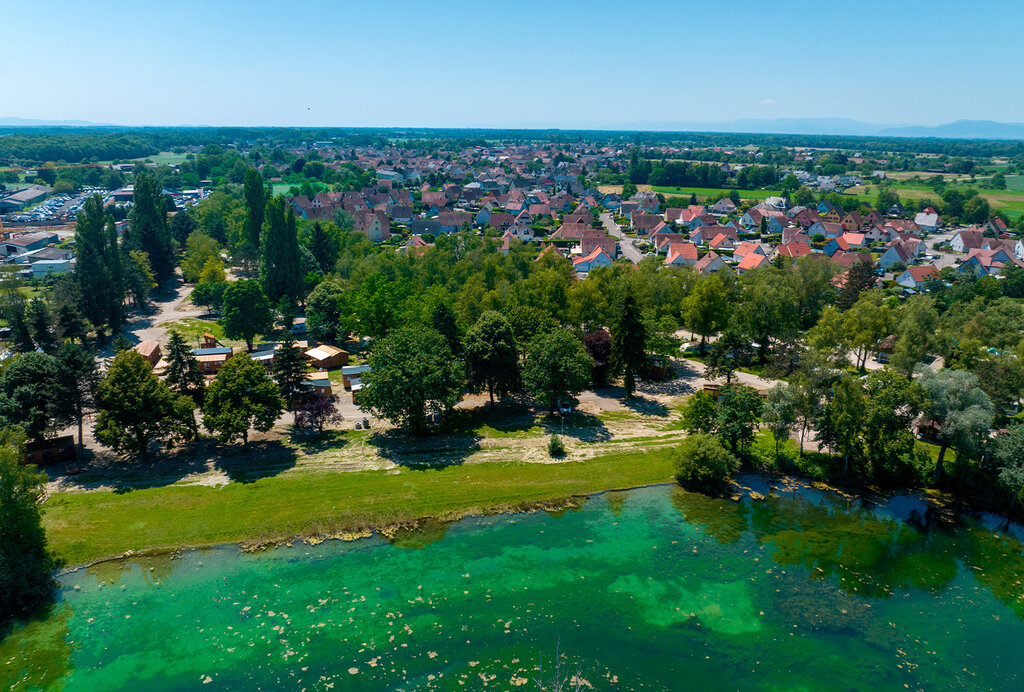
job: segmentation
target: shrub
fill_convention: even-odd
[[[555,435],[551,435],[548,445],[548,452],[551,457],[558,458],[565,456],[566,450],[563,442],[559,436]]]
[[[725,486],[726,479],[740,468],[739,460],[730,452],[713,436],[705,434],[699,434],[688,437],[675,448],[673,455],[676,479],[679,484],[691,490],[713,494],[720,492]]]

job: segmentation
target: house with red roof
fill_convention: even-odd
[[[736,267],[736,273],[741,275],[753,269],[755,269],[765,263],[769,262],[768,258],[765,255],[752,252],[747,254]]]
[[[692,266],[696,265],[699,259],[699,254],[697,246],[688,242],[673,242],[669,244],[668,251],[665,263],[669,266]]]
[[[895,277],[895,282],[899,285],[911,289],[920,290],[924,284],[931,280],[938,279],[939,275],[937,268],[933,265],[929,265],[913,266],[909,267],[903,272]]]
[[[585,274],[598,267],[608,267],[612,265],[612,259],[602,247],[597,247],[593,251],[586,255],[573,259],[573,264],[575,271],[579,274]]]
[[[718,271],[726,266],[722,257],[713,251],[711,251],[698,261],[694,266],[697,271],[703,275],[708,275],[713,272]]]

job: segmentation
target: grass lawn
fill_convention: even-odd
[[[490,463],[419,470],[306,473],[261,479],[251,483],[233,482],[218,488],[199,486],[169,486],[124,492],[102,491],[53,494],[45,503],[44,522],[52,550],[71,567],[134,550],[154,550],[232,542],[281,540],[300,535],[326,536],[428,518],[455,519],[464,515],[513,509],[582,494],[670,481],[671,477],[670,447],[661,447],[648,452],[613,454],[585,461],[544,464]]]
[[[190,344],[196,344],[201,342],[203,333],[212,333],[221,343],[226,341],[223,328],[218,321],[188,317],[170,322],[163,325],[168,331],[172,329],[179,331],[186,339]]]
[[[185,161],[187,154],[176,154],[172,152],[161,152],[159,154],[132,160],[135,161],[141,161],[148,160],[156,164],[161,165],[181,164]]]
[[[276,183],[272,185],[273,195],[288,195],[290,189],[295,185],[288,183]]]
[[[717,199],[723,197],[727,197],[731,189],[701,188],[692,188],[660,187],[656,186],[651,188],[655,192],[661,193],[667,196],[687,196],[694,194],[701,196],[713,196]],[[756,190],[738,190],[740,197],[748,199],[764,199],[770,196],[777,196],[782,194],[776,191]]]

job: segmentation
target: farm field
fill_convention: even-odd
[[[669,196],[678,196],[695,194],[699,196],[724,197],[728,196],[731,189],[717,188],[679,187],[645,186],[639,187],[649,187],[654,191]],[[738,190],[740,197],[748,199],[764,199],[771,196],[777,196],[781,194],[779,191],[756,190]]]

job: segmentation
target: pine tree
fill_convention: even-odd
[[[56,346],[56,338],[52,331],[53,321],[49,308],[44,301],[38,298],[34,298],[28,304],[26,311],[26,318],[36,346],[46,352],[52,352]]]
[[[309,249],[319,267],[321,272],[326,273],[331,272],[334,268],[334,254],[332,250],[330,240],[326,232],[322,228],[320,223],[316,221],[311,234],[309,244]]]
[[[307,368],[305,356],[296,345],[294,339],[288,334],[275,356],[273,378],[285,403],[286,409],[294,411],[297,400],[302,392],[302,384],[306,379],[306,372]]]
[[[24,302],[19,302],[12,306],[11,313],[10,322],[12,330],[12,343],[14,352],[25,353],[35,351],[35,345],[25,312],[25,307]]]
[[[57,368],[57,375],[54,385],[54,397],[55,415],[60,422],[78,424],[78,445],[83,445],[83,424],[85,413],[94,406],[99,377],[94,354],[82,346],[71,343],[64,343],[57,350],[55,356]]]
[[[130,214],[130,230],[126,238],[129,249],[142,251],[146,253],[157,282],[160,283],[172,277],[174,270],[174,246],[166,218],[165,202],[158,182],[155,176],[143,167],[135,174],[133,204]]]
[[[451,307],[444,303],[439,303],[434,309],[431,319],[433,328],[441,334],[447,341],[453,355],[458,356],[462,354],[463,347],[454,312]]]
[[[77,309],[72,304],[64,303],[58,308],[57,325],[59,335],[61,339],[69,340],[72,342],[84,342],[86,334],[86,326]]]
[[[268,197],[262,178],[257,170],[251,168],[246,171],[244,181],[244,194],[246,210],[246,218],[244,224],[244,232],[245,240],[249,242],[256,252],[261,248],[261,236]]]
[[[863,291],[875,284],[875,275],[872,261],[854,261],[846,273],[843,284],[836,301],[837,307],[842,311],[847,310],[855,304]]]
[[[264,237],[262,242],[261,279],[264,291],[272,304],[277,305],[285,295],[296,303],[300,297],[302,279],[295,217],[290,208],[286,212],[284,198],[279,196],[267,202]]]
[[[631,397],[635,390],[635,380],[637,372],[642,369],[646,361],[646,330],[637,303],[631,295],[627,295],[619,306],[616,322],[612,329],[613,345],[613,361],[616,371],[624,372],[624,384],[627,396]]]
[[[165,380],[169,388],[177,394],[187,396],[197,403],[201,405],[206,381],[190,348],[182,334],[176,330],[171,330],[166,354],[167,366],[165,373]]]

